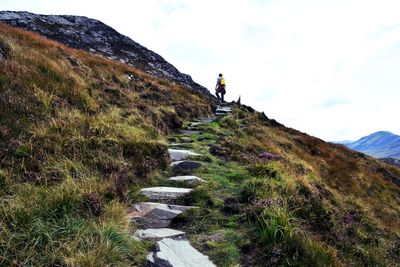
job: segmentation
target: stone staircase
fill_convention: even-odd
[[[195,170],[201,167],[203,164],[197,161],[190,160],[189,158],[203,156],[191,150],[183,149],[181,145],[173,143],[169,151],[171,162],[170,167],[174,176],[166,179],[189,187],[171,187],[161,186],[155,187],[143,188],[139,191],[150,200],[155,202],[143,202],[135,203],[128,211],[128,216],[141,228],[135,232],[133,238],[140,240],[155,240],[156,244],[155,248],[147,257],[147,262],[148,266],[157,267],[208,267],[215,266],[209,258],[201,253],[192,246],[185,236],[185,232],[178,229],[174,229],[168,228],[173,218],[185,211],[197,207],[191,206],[182,206],[169,204],[178,198],[191,192],[195,186],[206,181],[201,178],[190,174]],[[179,131],[182,136],[180,140],[186,140],[185,145],[191,142],[189,136],[202,134],[198,127],[211,122],[216,118],[206,118],[196,122],[192,122],[186,129]],[[231,108],[227,106],[221,106],[216,109],[215,116],[225,116],[231,114]]]

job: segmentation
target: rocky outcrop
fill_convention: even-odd
[[[24,12],[0,11],[0,21],[4,22],[10,25],[42,34],[48,38],[59,42],[74,48],[81,49],[107,57],[133,66],[155,76],[167,79],[189,87],[208,95],[210,94],[206,88],[194,82],[190,76],[182,73],[164,59],[161,56],[137,43],[128,37],[121,34],[112,28],[97,20],[81,16],[55,15],[41,15]]]

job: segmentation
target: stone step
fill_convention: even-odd
[[[171,167],[174,174],[187,174],[201,167],[202,165],[202,164],[196,161],[193,161],[186,160],[182,161],[177,161],[170,164],[170,168]]]
[[[217,112],[214,114],[218,117],[225,116],[229,114],[227,113],[225,113]]]
[[[227,106],[219,106],[216,110],[215,112],[218,113],[229,113],[233,110],[229,107]]]
[[[147,228],[163,228],[168,227],[172,219],[180,214],[185,211],[196,207],[192,206],[188,206],[172,205],[160,203],[148,202],[141,202],[133,205],[128,213],[129,218],[131,218],[137,223]]]
[[[176,177],[171,177],[167,180],[178,182],[182,182],[186,183],[190,185],[195,185],[204,182],[204,180],[196,176],[174,176]]]
[[[182,149],[184,150],[193,148],[193,145],[190,143],[173,143],[169,144],[169,148],[170,147],[173,149]]]
[[[169,154],[172,161],[180,161],[188,158],[191,156],[200,156],[202,155],[195,152],[189,150],[181,149],[168,149]]]
[[[211,117],[209,118],[203,118],[199,121],[202,123],[206,123],[205,124],[213,122],[215,119],[216,118]]]
[[[180,133],[184,135],[197,135],[201,133],[200,131],[192,130],[180,130]]]
[[[151,187],[149,188],[144,188],[140,189],[140,192],[151,200],[173,200],[178,198],[192,191],[194,189],[187,188],[167,187]]]
[[[151,228],[149,229],[141,230],[137,230],[135,233],[135,238],[139,239],[140,240],[158,240],[164,238],[172,238],[183,237],[185,234],[185,232],[173,229],[167,228]]]
[[[176,240],[169,238],[164,238],[156,243],[156,250],[148,255],[147,259],[150,266],[165,267],[163,266],[174,267],[216,267],[216,265],[211,262],[208,257],[204,255],[194,248],[190,244],[187,240]]]
[[[187,127],[192,128],[206,124],[203,122],[191,122],[189,126]]]

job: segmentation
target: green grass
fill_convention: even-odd
[[[78,181],[68,179],[54,187],[27,185],[16,185],[13,189],[14,195],[7,197],[3,197],[1,201],[0,216],[2,217],[0,251],[2,252],[0,260],[1,265],[21,264],[31,266],[62,264],[73,265],[105,265],[118,263],[117,265],[140,263],[146,255],[146,248],[141,244],[130,237],[126,228],[125,207],[120,203],[112,201],[108,202],[102,197],[100,204],[102,208],[102,213],[95,216],[83,207],[83,197],[86,192],[98,194],[108,184],[91,178]]]
[[[238,112],[236,107],[233,115],[199,127],[202,131],[191,144],[193,150],[206,156],[208,160],[195,174],[207,181],[204,185],[198,186],[193,193],[180,200],[180,204],[198,205],[198,209],[182,214],[175,224],[189,233],[190,240],[201,250],[208,254],[218,266],[237,266],[237,264],[246,264],[250,266],[321,266],[364,265],[380,266],[397,264],[393,247],[394,237],[390,235],[393,230],[384,229],[379,226],[385,223],[375,217],[372,206],[356,195],[346,194],[329,186],[314,165],[316,159],[309,161],[297,156],[291,150],[298,147],[278,129],[270,128],[267,121],[264,125],[259,117],[242,111]],[[282,159],[269,161],[258,158],[258,154],[265,151],[279,155]],[[214,241],[214,236],[226,231],[233,231],[240,241],[219,237]],[[240,128],[244,125],[251,125],[251,131],[247,128]],[[217,147],[216,154],[208,148]],[[386,258],[387,253],[391,253],[390,259]],[[236,118],[239,113],[241,118]]]
[[[0,63],[0,199],[0,266],[39,266],[59,265],[66,266],[138,266],[143,264],[149,245],[132,239],[129,233],[136,229],[126,220],[126,208],[130,203],[139,199],[137,192],[138,187],[151,182],[150,177],[166,168],[169,163],[165,136],[181,126],[183,121],[191,117],[208,116],[212,109],[208,99],[195,92],[164,80],[159,80],[129,66],[66,47],[35,34],[16,29],[2,24],[0,30],[0,45],[6,47],[6,60]],[[137,79],[129,81],[125,73],[133,74]],[[78,66],[71,66],[69,59],[79,62]]]
[[[208,98],[164,80],[159,80],[128,66],[65,47],[36,35],[3,25],[0,29],[0,44],[7,49],[7,59],[0,64],[0,232],[0,265],[40,266],[47,265],[78,266],[141,266],[152,243],[136,241],[129,235],[136,227],[126,219],[126,209],[132,202],[146,200],[137,192],[142,186],[171,185],[165,178],[171,175],[168,165],[167,136],[172,135],[190,120],[210,115],[213,104]],[[178,204],[195,205],[199,207],[183,213],[174,220],[174,227],[183,229],[198,249],[207,254],[219,266],[399,266],[399,190],[390,179],[400,176],[400,171],[337,145],[333,145],[281,125],[261,114],[243,106],[233,105],[233,114],[199,127],[202,134],[190,137],[193,142],[187,146],[205,156],[195,158],[204,164],[194,173],[208,182],[197,186],[192,193],[178,200]],[[263,152],[277,154],[279,159],[269,161],[259,156]],[[79,61],[79,67],[72,67],[65,55]],[[125,73],[132,73],[137,78],[129,82]],[[178,141],[183,135],[175,134]]]

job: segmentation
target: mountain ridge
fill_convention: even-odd
[[[352,149],[369,155],[378,158],[391,158],[400,159],[400,136],[393,133],[389,131],[378,131],[366,136],[361,138],[356,141],[350,142],[336,142],[342,144]]]
[[[48,38],[62,43],[71,47],[85,50],[89,52],[98,54],[133,66],[155,76],[177,82],[209,96],[210,92],[204,87],[193,81],[189,75],[181,73],[176,67],[166,61],[163,57],[134,41],[130,38],[117,32],[116,30],[98,20],[82,16],[62,15],[44,15],[36,14],[24,11],[19,12],[11,11],[0,11],[0,21],[8,24],[12,26],[21,28],[41,34]]]

